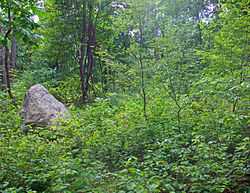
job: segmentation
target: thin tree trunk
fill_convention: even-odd
[[[96,32],[95,25],[93,22],[93,17],[92,19],[93,13],[93,6],[90,4],[89,3],[88,10],[89,8],[88,26],[88,34],[87,49],[85,61],[85,68],[87,69],[83,69],[87,71],[86,76],[84,81],[83,98],[84,102],[87,102],[89,98],[89,88],[91,77],[93,77],[94,58],[94,51],[96,44]]]
[[[17,47],[16,38],[14,37],[12,38],[11,49],[10,63],[10,67],[12,68],[16,68],[16,61],[17,51]]]
[[[82,101],[84,101],[85,94],[84,89],[84,79],[85,73],[84,64],[85,58],[84,60],[86,49],[86,22],[87,24],[86,17],[86,3],[84,3],[83,7],[82,22],[82,26],[80,48],[80,56],[79,61],[80,73],[81,87],[82,97]]]
[[[0,67],[1,81],[1,87],[2,89],[6,88],[6,80],[5,65],[5,56],[4,47],[0,47],[0,65],[1,69]]]
[[[10,65],[9,64],[9,52],[8,43],[9,35],[10,35],[12,31],[11,18],[11,6],[9,2],[8,13],[8,20],[9,28],[5,35],[5,43],[4,50],[5,48],[4,64],[5,76],[4,78],[6,82],[6,86],[7,92],[10,98],[12,99],[14,98],[11,91],[10,77],[9,70]]]
[[[0,84],[0,88],[3,89],[4,89],[4,81],[5,83],[4,79],[5,75],[5,70],[4,65],[5,67],[4,62],[4,54],[5,56],[4,51],[4,47],[2,46],[0,46],[0,82],[1,80]],[[0,27],[0,34],[4,35],[3,34],[3,31],[1,25]]]
[[[96,37],[95,32],[95,26],[92,24],[89,25],[88,34],[88,39],[89,37],[88,43],[87,54],[88,62],[87,75],[85,85],[85,94],[86,99],[88,99],[88,95],[90,80],[93,74],[94,60],[94,53]]]
[[[143,107],[144,117],[146,121],[148,117],[147,116],[147,97],[146,93],[145,82],[144,67],[143,60],[141,52],[141,50],[139,50],[140,54],[139,52],[139,59],[141,75],[141,87],[143,98]],[[143,46],[143,35],[142,22],[140,19],[139,23],[140,21],[140,28],[139,26],[140,34],[140,47],[142,50]]]
[[[139,60],[140,64],[141,78],[141,87],[143,98],[143,107],[144,117],[146,121],[147,119],[147,100],[146,93],[145,84],[144,71],[144,67],[141,54],[140,53]]]
[[[9,50],[7,44],[5,47],[5,60],[4,64],[5,68],[5,74],[6,88],[10,98],[13,99],[13,95],[12,94],[10,81],[9,66]]]

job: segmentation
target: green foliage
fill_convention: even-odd
[[[249,60],[249,1],[218,1],[182,0],[151,1],[147,0],[123,1],[129,4],[120,9],[112,7],[111,1],[88,1],[89,5],[94,6],[94,11],[86,14],[94,14],[96,19],[97,41],[95,52],[94,80],[90,83],[92,99],[90,104],[80,104],[81,88],[78,66],[80,39],[84,1],[66,1],[48,0],[45,5],[46,10],[39,12],[42,28],[36,30],[25,22],[33,12],[33,1],[12,1],[13,13],[23,17],[19,17],[12,26],[29,35],[34,32],[42,33],[43,38],[35,41],[40,45],[31,47],[24,42],[19,46],[22,54],[18,57],[22,63],[12,83],[15,102],[9,100],[5,92],[0,90],[0,193],[78,193],[234,193],[246,193],[250,192],[249,171],[250,140],[249,135],[249,83],[247,78],[249,74],[248,64]],[[20,112],[25,93],[30,86],[37,83],[45,85],[54,96],[68,106],[72,115],[70,120],[61,120],[59,125],[48,127],[29,128],[29,132],[24,132]],[[147,116],[145,120],[142,96],[142,73],[144,76],[144,89],[146,93]],[[216,5],[211,17],[201,18],[205,11],[210,9],[206,5]],[[9,1],[2,0],[0,4],[5,20]],[[160,30],[159,35],[154,32]]]
[[[38,25],[32,21],[31,17],[34,15],[37,10],[36,6],[35,5],[35,1],[29,0],[31,1],[23,1],[7,0],[2,0],[0,4],[1,10],[1,15],[0,20],[3,25],[2,27],[4,28],[6,32],[11,29],[10,34],[13,30],[15,36],[19,39],[22,40],[27,43],[33,36],[33,31]]]
[[[11,125],[1,125],[1,156],[1,171],[0,178],[3,183],[1,189],[4,192],[12,191],[23,192],[35,191],[40,192],[148,192],[200,192],[204,191],[221,193],[227,188],[237,189],[241,192],[247,191],[247,185],[244,177],[247,171],[248,153],[250,139],[241,135],[238,131],[233,131],[225,125],[221,128],[216,127],[215,118],[210,118],[211,114],[201,118],[204,123],[209,123],[210,127],[202,127],[202,123],[193,128],[184,130],[180,133],[167,122],[163,122],[164,118],[154,114],[154,105],[150,106],[152,120],[145,122],[142,114],[140,100],[131,99],[127,98],[126,103],[122,98],[114,103],[111,97],[109,100],[99,99],[93,104],[82,109],[76,108],[71,109],[72,117],[70,121],[51,128],[38,128],[25,135],[19,129],[20,121],[10,121]],[[2,117],[9,120],[19,120],[14,108],[6,114],[10,117]]]

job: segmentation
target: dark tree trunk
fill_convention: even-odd
[[[84,88],[85,86],[84,87],[85,67],[85,63],[84,65],[85,58],[84,60],[86,49],[86,28],[87,30],[86,22],[87,24],[86,17],[86,5],[85,2],[83,6],[82,21],[82,29],[81,34],[80,51],[80,56],[79,61],[80,73],[81,87],[82,97],[82,101],[84,101],[85,95]]]
[[[11,13],[11,5],[9,2],[8,13],[8,23],[9,27],[4,37],[5,42],[4,49],[5,54],[4,55],[4,78],[4,82],[6,85],[6,89],[9,96],[12,100],[14,98],[11,91],[10,75],[9,71],[10,67],[9,61],[9,51],[8,44],[9,36],[12,32],[12,27],[11,22],[12,24]]]
[[[17,46],[16,39],[14,36],[12,39],[11,45],[11,49],[10,64],[11,69],[12,68],[16,68],[16,62],[17,50]]]
[[[87,7],[88,8],[88,12],[87,23],[88,23],[87,28],[87,35],[86,33],[87,39],[87,47],[84,65],[82,70],[83,76],[83,80],[82,94],[83,102],[87,102],[89,100],[90,86],[90,82],[94,80],[93,76],[94,60],[94,52],[96,45],[96,32],[95,25],[93,21],[93,6],[89,1]]]
[[[141,52],[140,50],[139,56],[139,60],[141,75],[141,87],[143,98],[143,107],[144,117],[146,121],[148,119],[147,114],[147,98],[145,82],[145,73],[144,68],[143,57],[141,53]],[[140,32],[140,48],[143,49],[144,45],[143,29],[143,25],[141,19],[140,20],[140,24],[139,28]]]
[[[5,60],[4,55],[5,57],[4,48],[5,47],[0,47],[0,69],[1,83],[1,87],[3,90],[5,86],[3,86],[7,84],[6,83],[5,76],[6,78],[5,71]]]
[[[6,82],[6,88],[10,98],[13,99],[13,97],[11,89],[10,79],[9,66],[10,68],[9,61],[9,50],[7,44],[5,47],[5,60],[4,64],[5,70],[4,68],[5,72],[5,76],[4,79]]]
[[[87,57],[86,55],[87,61],[87,72],[85,81],[84,86],[84,100],[87,101],[88,99],[88,95],[90,83],[91,77],[93,77],[94,58],[94,52],[96,41],[96,33],[94,24],[90,23],[88,27],[88,34],[87,51]]]
[[[93,22],[93,12],[94,10],[92,5],[91,2],[87,2],[83,4],[83,12],[82,17],[83,19],[82,24],[83,24],[81,33],[80,52],[79,60],[80,72],[81,85],[82,97],[82,102],[86,102],[89,100],[90,86],[90,82],[94,83],[93,82],[94,79],[93,74],[93,70],[95,61],[94,60],[94,52],[96,44],[96,32],[95,25]]]
[[[4,79],[3,81],[4,75],[4,70],[5,72],[4,67],[4,49],[1,45],[0,48],[0,82],[1,80],[0,85],[0,89],[3,89],[3,85]],[[0,34],[3,35],[2,28],[0,25]]]
[[[145,79],[144,70],[144,66],[141,54],[140,53],[139,59],[141,74],[141,87],[143,98],[143,107],[144,117],[146,121],[147,119],[147,98],[145,86]]]

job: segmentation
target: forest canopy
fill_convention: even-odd
[[[250,193],[250,124],[249,120],[250,94],[250,8],[250,0],[100,0],[0,0],[0,192],[5,193],[168,193]],[[54,112],[50,114],[48,119],[57,118],[57,124],[40,124],[46,110],[59,107],[60,112],[68,112],[69,116],[57,116]],[[30,113],[29,121],[25,120],[24,113]],[[28,103],[35,104],[27,110]],[[51,101],[59,106],[53,106]]]

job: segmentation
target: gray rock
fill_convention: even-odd
[[[23,120],[25,125],[31,124],[32,125],[45,126],[49,126],[58,121],[56,120],[63,119],[68,119],[70,116],[70,114],[66,107],[53,96],[50,94],[46,88],[39,84],[38,84],[31,87],[26,94],[24,101],[22,112],[21,112]]]

